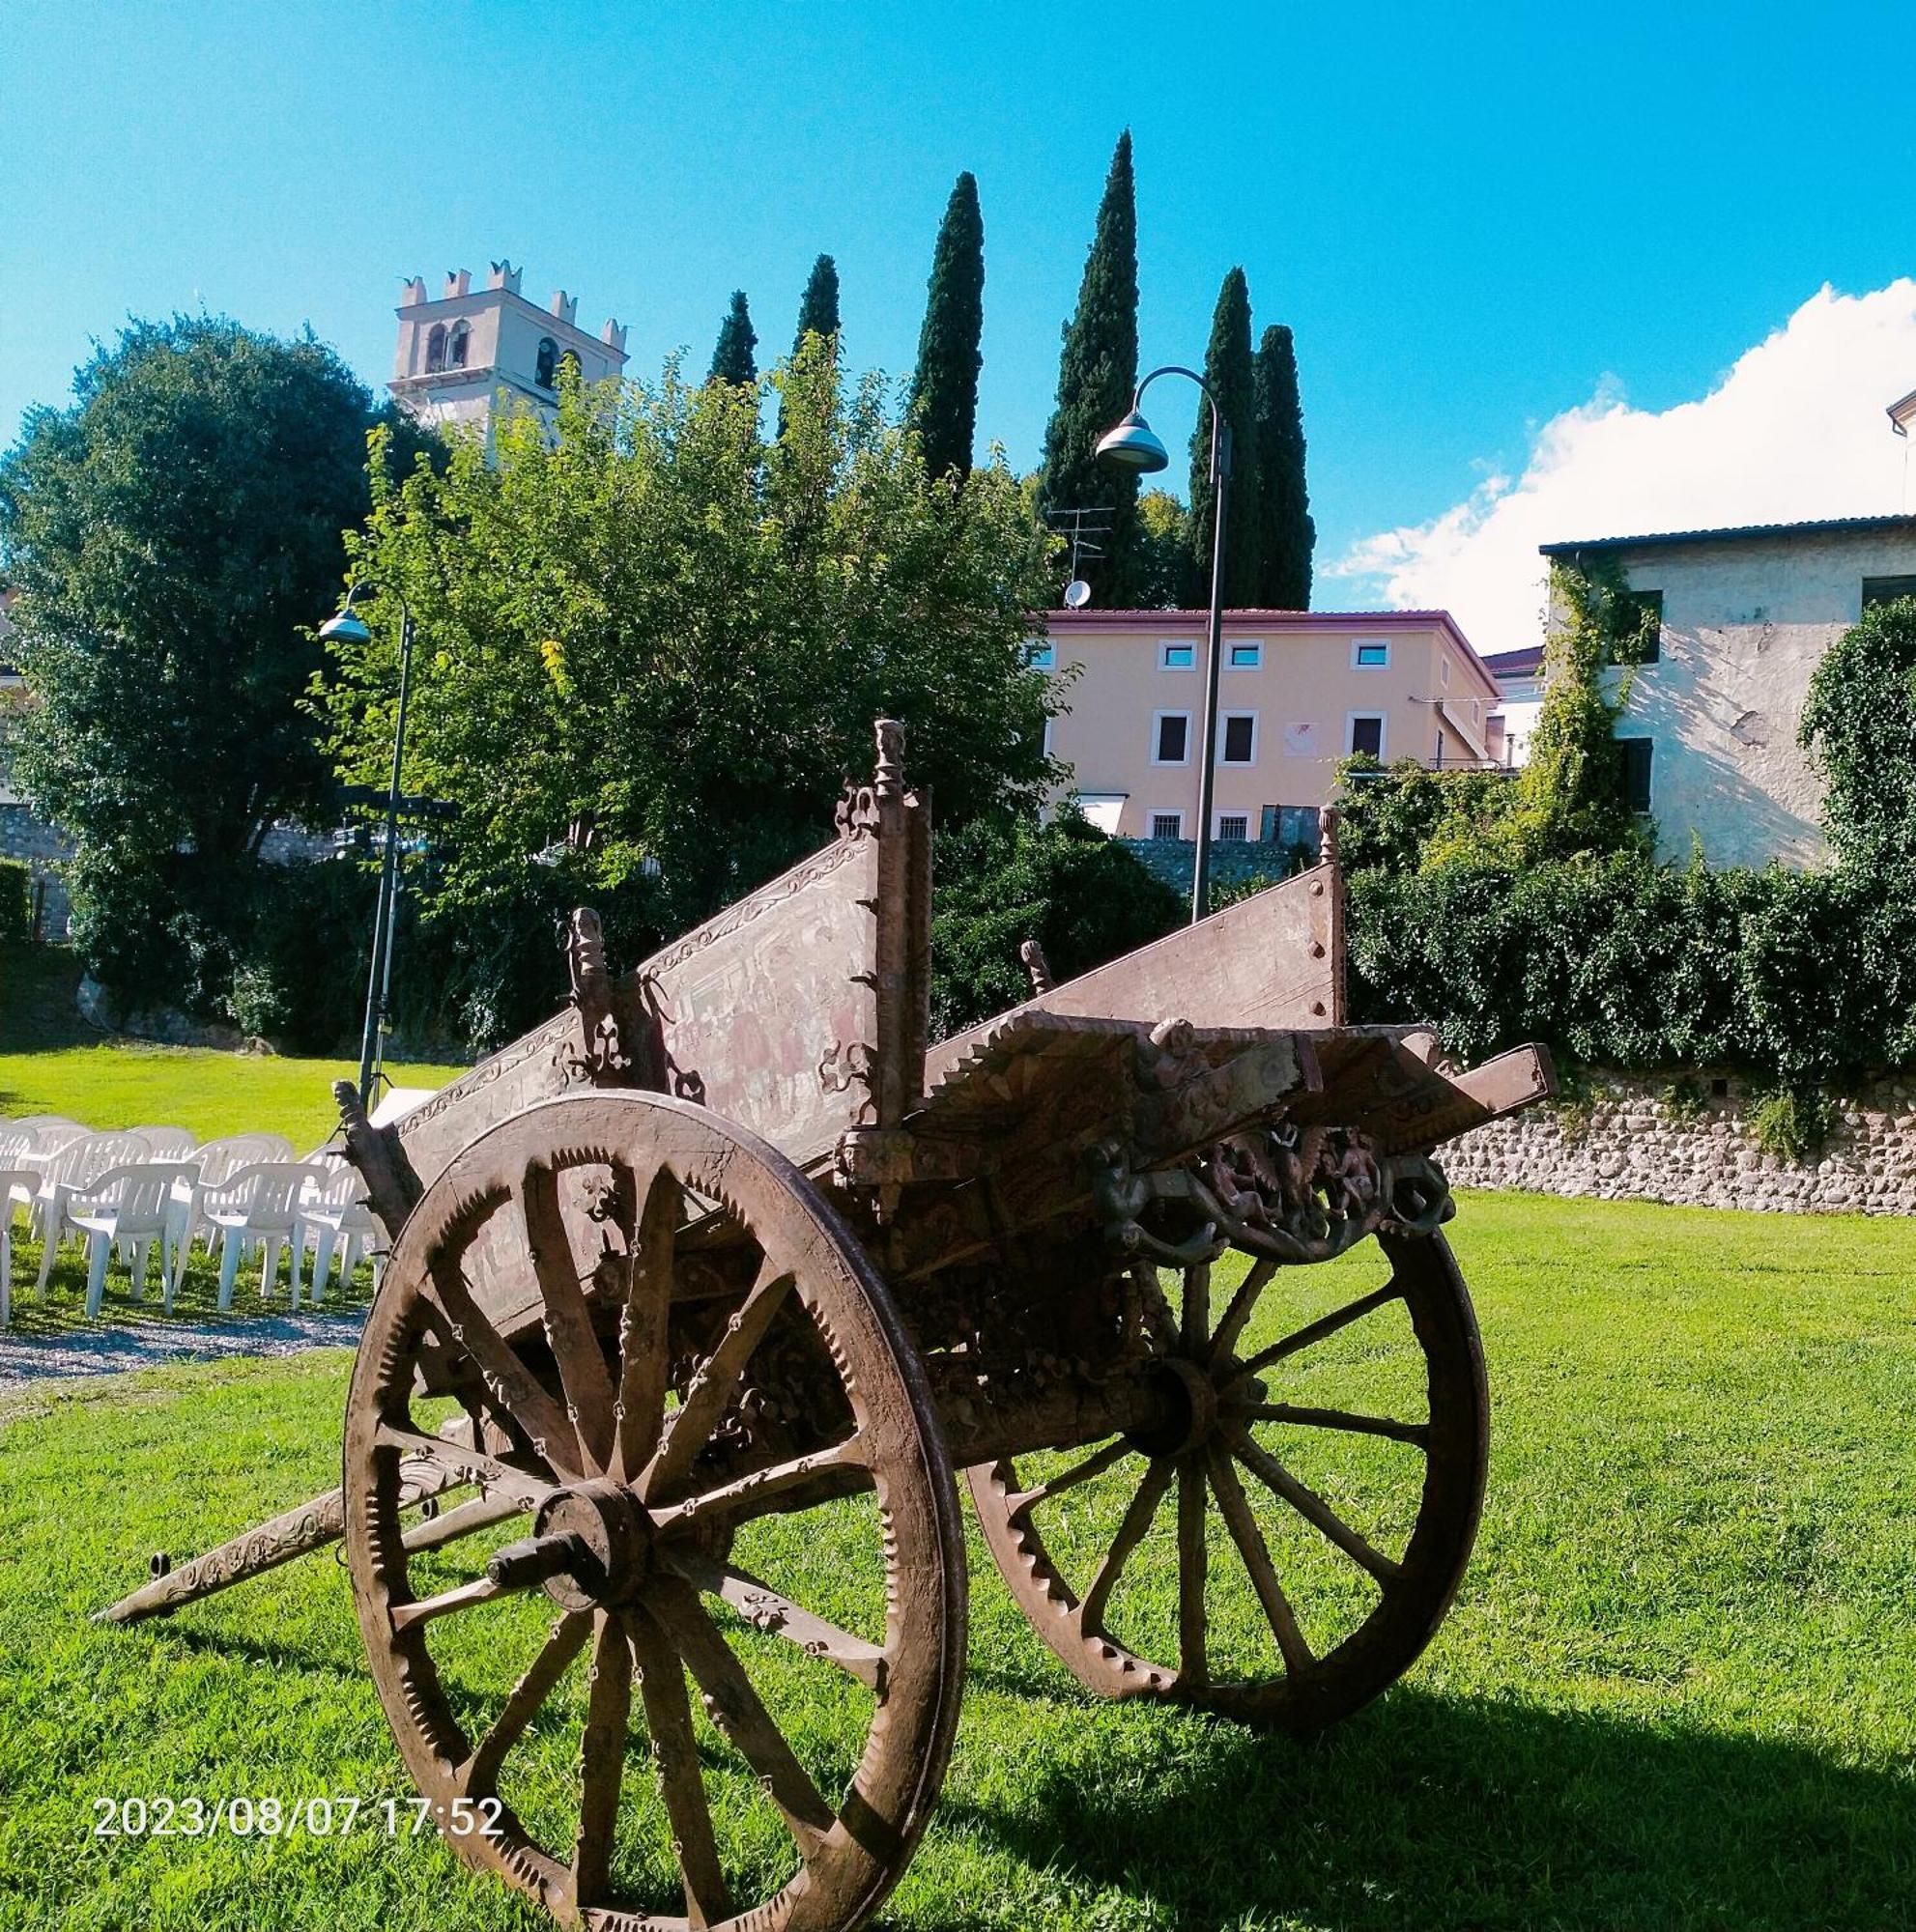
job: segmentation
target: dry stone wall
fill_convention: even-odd
[[[1541,1105],[1471,1133],[1440,1150],[1439,1161],[1453,1185],[1790,1212],[1855,1212],[1916,1215],[1916,1073],[1883,1079],[1832,1103],[1830,1132],[1820,1156],[1799,1165],[1761,1151],[1748,1123],[1755,1097],[1744,1081],[1702,1077],[1701,1110],[1672,1103],[1675,1075],[1647,1079],[1595,1072],[1575,1105]]]

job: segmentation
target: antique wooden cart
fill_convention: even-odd
[[[1344,1025],[1340,883],[1334,860],[1076,981],[1052,988],[1033,947],[1031,1002],[964,1036],[927,1047],[929,813],[901,779],[900,729],[881,724],[874,782],[849,791],[826,849],[615,981],[588,913],[574,920],[572,1007],[385,1131],[347,1107],[346,1142],[395,1241],[350,1381],[341,1489],[150,1581],[104,1617],[153,1616],[340,1537],[372,1671],[408,1771],[459,1855],[508,1879],[569,1924],[851,1927],[894,1886],[927,1822],[952,1750],[966,1652],[965,1548],[953,1470],[964,1471],[986,1546],[1035,1632],[1094,1692],[1176,1700],[1259,1724],[1311,1730],[1357,1709],[1405,1671],[1445,1613],[1473,1540],[1487,1456],[1485,1373],[1470,1300],[1438,1227],[1452,1211],[1434,1146],[1550,1091],[1547,1060],[1531,1048],[1459,1073],[1426,1029]],[[625,1776],[635,1723],[652,1775]]]

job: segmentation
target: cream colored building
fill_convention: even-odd
[[[485,432],[501,403],[523,402],[548,412],[556,407],[559,365],[566,355],[575,357],[587,384],[619,374],[626,360],[624,327],[609,318],[596,338],[577,327],[578,298],[558,290],[544,311],[521,295],[522,270],[503,261],[492,264],[486,287],[474,290],[469,270],[449,272],[441,298],[429,299],[423,277],[408,280],[397,314],[399,325],[391,394],[410,413],[440,426],[468,425]]]
[[[1441,768],[1492,764],[1488,722],[1500,696],[1495,681],[1447,613],[1441,611],[1337,613],[1240,610],[1225,613],[1219,679],[1213,839],[1314,843],[1317,812],[1336,792],[1336,765],[1357,751],[1389,763],[1408,756]],[[1072,768],[1072,788],[1091,820],[1109,833],[1137,839],[1193,839],[1196,832],[1208,624],[1205,611],[1079,611],[1048,612],[1038,660],[1065,678],[1065,713],[1051,723],[1049,750]]]
[[[1620,565],[1630,589],[1659,605],[1660,622],[1652,659],[1628,670],[1628,701],[1617,727],[1636,806],[1654,817],[1659,856],[1684,862],[1697,844],[1712,866],[1815,865],[1827,855],[1820,823],[1821,781],[1796,739],[1811,675],[1825,653],[1872,604],[1916,593],[1916,516],[1882,516],[1588,540],[1544,546],[1544,556],[1569,564],[1606,556]]]

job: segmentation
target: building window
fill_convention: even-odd
[[[1389,645],[1387,640],[1360,640],[1354,641],[1352,657],[1352,668],[1361,669],[1387,668],[1389,661]]]
[[[1618,639],[1612,646],[1610,662],[1618,665],[1646,665],[1659,661],[1664,594],[1660,589],[1630,590],[1620,593],[1618,600]]]
[[[1154,811],[1150,816],[1150,838],[1154,840],[1177,840],[1183,838],[1183,811]]]
[[[1165,641],[1160,644],[1160,669],[1176,671],[1194,670],[1196,667],[1196,644],[1189,642]]]
[[[1026,648],[1026,665],[1032,668],[1053,669],[1055,662],[1055,646],[1051,640],[1033,640]]]
[[[1223,716],[1219,752],[1219,763],[1249,766],[1255,763],[1256,740],[1256,713],[1228,713]]]
[[[1227,662],[1230,668],[1260,668],[1262,665],[1262,642],[1241,642],[1230,644]]]
[[[1370,756],[1381,761],[1384,753],[1386,718],[1377,714],[1351,714],[1347,726],[1347,754]]]
[[[1623,783],[1626,802],[1632,812],[1648,812],[1651,809],[1651,777],[1653,743],[1647,736],[1617,739],[1623,761]]]
[[[1159,712],[1153,715],[1153,763],[1159,765],[1183,765],[1188,763],[1190,716],[1188,712]]]
[[[546,388],[556,387],[558,357],[558,345],[554,339],[547,337],[540,340],[536,354],[535,381],[539,386]]]
[[[446,367],[461,370],[467,366],[471,332],[468,325],[463,321],[454,325],[448,337],[446,360]]]
[[[445,368],[447,333],[444,324],[434,324],[428,337],[426,367],[428,373],[438,373]]]
[[[1450,662],[1447,657],[1440,657],[1440,683],[1447,688],[1450,681]]]
[[[1902,575],[1871,578],[1866,577],[1862,582],[1861,610],[1866,612],[1886,604],[1909,597],[1916,597],[1916,576]]]
[[[1248,839],[1248,813],[1222,813],[1217,816],[1215,838],[1221,842],[1243,842]]]

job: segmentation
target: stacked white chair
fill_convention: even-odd
[[[371,1211],[363,1179],[353,1165],[336,1155],[325,1161],[316,1156],[312,1163],[322,1179],[307,1189],[300,1209],[300,1233],[297,1246],[302,1250],[310,1240],[314,1253],[311,1297],[316,1305],[322,1300],[336,1254],[341,1291],[347,1289],[359,1260],[372,1249],[375,1288],[384,1271],[385,1255],[374,1245],[382,1232]]]
[[[244,1167],[218,1184],[200,1188],[201,1210],[221,1235],[221,1264],[217,1305],[222,1312],[230,1309],[235,1276],[243,1253],[256,1248],[263,1256],[261,1293],[267,1296],[274,1281],[280,1250],[289,1248],[292,1307],[299,1308],[301,1257],[296,1235],[302,1196],[309,1185],[322,1185],[328,1178],[319,1167],[306,1163],[281,1161]]]
[[[188,1130],[177,1127],[142,1126],[133,1130],[147,1142],[155,1160],[165,1162],[187,1162],[198,1149],[199,1143]]]
[[[194,1242],[201,1241],[211,1253],[219,1234],[204,1210],[205,1193],[247,1167],[293,1158],[293,1144],[277,1134],[248,1133],[215,1139],[194,1149],[188,1163],[193,1172],[175,1187],[175,1287],[183,1275]]]
[[[133,1299],[143,1299],[150,1262],[157,1245],[160,1260],[164,1309],[171,1314],[175,1277],[170,1250],[174,1183],[191,1171],[176,1163],[145,1161],[117,1167],[96,1178],[88,1187],[68,1194],[63,1206],[64,1224],[86,1236],[90,1247],[86,1313],[91,1320],[100,1314],[109,1263],[116,1245],[128,1251]]]
[[[134,1132],[89,1134],[64,1145],[45,1165],[35,1205],[36,1218],[43,1244],[42,1259],[37,1286],[43,1295],[59,1246],[71,1230],[66,1217],[66,1204],[72,1195],[85,1191],[114,1169],[147,1163],[150,1156],[146,1142]]]

